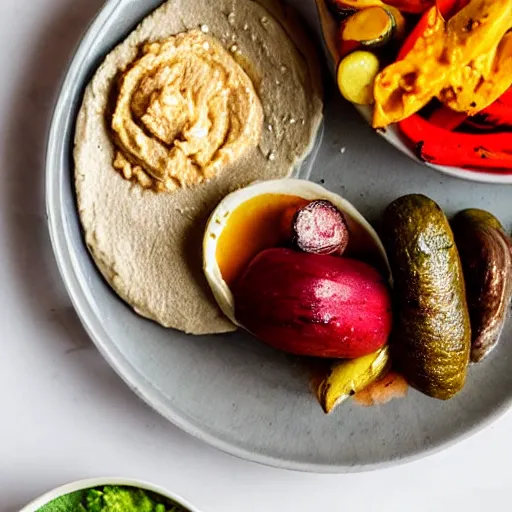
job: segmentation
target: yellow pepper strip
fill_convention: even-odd
[[[453,71],[464,67],[479,56],[496,47],[512,24],[512,0],[473,0],[446,24],[435,6],[429,13],[429,21],[427,29],[404,59],[388,66],[376,78],[374,89],[375,105],[373,123],[374,128],[381,128],[404,119],[418,111],[443,89],[449,86]]]
[[[464,112],[471,116],[476,114],[491,104],[512,86],[512,32],[505,35],[498,47],[475,59],[466,66],[453,73],[450,79],[450,86],[442,90],[438,97],[443,104],[458,112]]]
[[[444,40],[445,22],[439,10],[435,6],[428,11],[428,21],[427,28],[404,59],[387,66],[376,78],[374,86],[374,94],[375,104],[373,118],[373,128],[381,128],[410,116],[428,103],[434,95],[433,91],[441,89],[445,79],[439,72],[439,63],[444,47]]]
[[[473,0],[456,15],[450,19],[447,25],[446,48],[444,56],[450,65],[464,65],[487,50],[498,45],[504,35],[512,25],[512,0]]]

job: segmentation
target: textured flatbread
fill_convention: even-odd
[[[322,119],[322,93],[317,55],[297,21],[295,13],[278,3],[265,0],[259,3],[249,0],[172,0],[165,3],[141,23],[131,35],[108,55],[87,88],[77,121],[75,143],[75,178],[79,212],[89,250],[100,271],[116,292],[140,314],[165,326],[196,334],[227,332],[236,329],[221,313],[212,296],[202,272],[202,236],[209,214],[226,194],[253,181],[286,177],[310,151]],[[263,132],[258,148],[251,151],[215,179],[194,188],[156,194],[122,178],[113,168],[114,151],[108,126],[109,97],[117,74],[136,58],[141,44],[162,39],[203,25],[228,48],[236,43],[242,57],[238,60],[252,79],[263,106],[265,116]]]

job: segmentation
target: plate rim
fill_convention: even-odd
[[[223,452],[241,459],[267,466],[294,471],[333,474],[356,473],[371,471],[406,464],[440,452],[471,437],[486,428],[504,415],[512,404],[512,394],[496,407],[491,414],[476,422],[464,432],[458,435],[453,435],[440,442],[425,449],[419,449],[407,455],[374,463],[355,464],[323,463],[306,462],[272,456],[256,452],[225,440],[200,428],[177,411],[165,404],[162,396],[154,385],[140,374],[126,359],[113,343],[108,342],[110,337],[97,317],[76,269],[76,255],[70,250],[62,208],[61,197],[64,191],[59,187],[58,178],[61,166],[62,154],[59,150],[59,134],[66,117],[66,106],[74,80],[98,33],[108,19],[127,0],[107,0],[90,23],[73,54],[58,91],[51,117],[46,146],[45,165],[45,200],[48,229],[51,243],[58,269],[73,306],[85,330],[99,351],[113,369],[131,390],[150,407],[174,425],[199,440]],[[142,383],[146,384],[146,389],[142,389]]]

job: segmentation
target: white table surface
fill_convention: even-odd
[[[315,475],[294,473],[251,464],[216,451],[175,428],[137,399],[103,360],[85,334],[71,306],[55,266],[45,223],[43,193],[43,153],[48,119],[61,74],[80,35],[103,0],[0,0],[0,335],[0,512],[13,512],[44,491],[72,480],[97,476],[124,476],[149,480],[184,496],[204,512],[319,511],[460,511],[510,511],[512,413],[483,432],[446,451],[419,462],[374,473],[350,475]]]

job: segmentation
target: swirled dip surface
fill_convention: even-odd
[[[143,21],[135,31],[106,57],[87,88],[77,120],[75,139],[75,180],[79,213],[87,246],[98,268],[115,291],[140,314],[165,326],[196,334],[232,331],[235,327],[223,316],[211,294],[202,270],[202,238],[209,215],[226,194],[253,181],[287,177],[310,151],[322,118],[322,94],[317,54],[292,10],[275,0],[169,0]]]
[[[143,53],[122,76],[112,123],[117,148],[114,165],[128,179],[134,178],[143,185],[161,189],[173,190],[180,186],[191,186],[213,177],[259,142],[263,118],[261,103],[249,77],[233,57],[216,39],[195,30],[162,41],[144,45]]]

